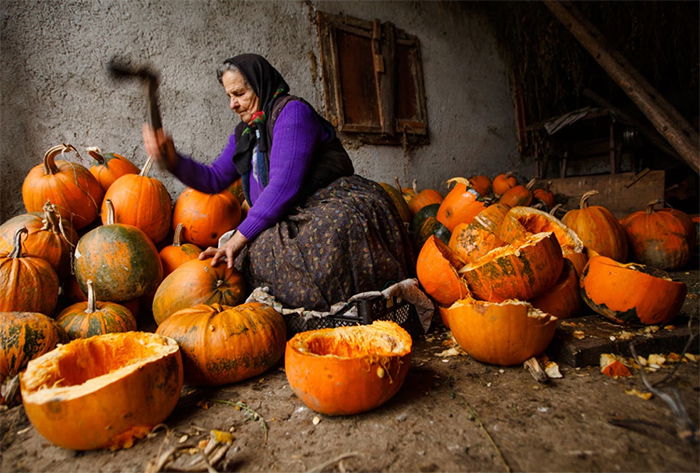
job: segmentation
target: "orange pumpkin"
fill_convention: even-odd
[[[365,325],[315,330],[299,333],[287,342],[285,354],[285,370],[291,390],[311,409],[327,415],[353,415],[373,409],[385,403],[399,391],[409,370],[412,342],[410,335],[396,323],[387,321],[376,321],[370,325]]]
[[[552,208],[555,204],[555,196],[549,189],[538,188],[533,191],[533,198],[538,201],[545,205],[548,209]]]
[[[126,174],[116,179],[106,192],[102,208],[102,222],[106,224],[108,212],[106,202],[111,200],[115,214],[115,220],[121,224],[126,224],[135,226],[141,230],[155,243],[162,241],[169,232],[172,213],[170,195],[162,182],[155,178],[148,177],[152,164],[150,156],[139,174]]]
[[[53,349],[57,344],[65,341],[66,336],[62,329],[50,318],[43,314],[32,312],[0,312],[0,386],[7,384],[24,369],[29,361]],[[0,405],[4,403],[13,403],[15,399],[4,399],[0,394]],[[4,393],[6,389],[0,389]]]
[[[480,198],[480,194],[472,188],[468,180],[464,178],[458,177],[447,180],[448,187],[451,183],[455,183],[454,187],[448,193],[440,205],[436,217],[451,233],[459,223],[470,223],[477,214],[483,210],[486,206]]]
[[[163,266],[164,272],[164,276],[168,275],[178,267],[184,263],[198,257],[202,250],[194,244],[181,242],[181,235],[183,228],[183,223],[178,223],[175,228],[173,240],[172,244],[164,247],[160,251],[160,256]]]
[[[580,283],[582,296],[587,305],[598,314],[617,323],[630,324],[664,324],[670,322],[679,312],[688,289],[684,283],[673,281],[664,271],[635,263],[623,264],[603,256],[593,256],[584,270]]]
[[[514,186],[502,194],[499,201],[502,203],[511,207],[520,206],[529,206],[531,203],[533,198],[533,194],[530,190],[536,179],[531,179],[525,186],[519,185]]]
[[[414,215],[423,208],[428,205],[435,204],[439,204],[443,201],[443,196],[437,191],[433,189],[424,189],[419,192],[412,197],[408,201],[408,205],[411,212]]]
[[[181,223],[183,226],[182,239],[204,248],[211,246],[216,246],[221,235],[237,226],[241,220],[241,207],[237,200],[230,192],[226,191],[216,194],[207,194],[188,187],[180,195],[176,201],[173,216],[173,228]]]
[[[514,187],[518,184],[516,177],[510,172],[497,175],[492,182],[492,187],[493,191],[496,196],[500,196],[504,194],[510,189]]]
[[[70,264],[73,248],[78,239],[78,235],[70,223],[62,221],[60,215],[53,204],[47,201],[44,207],[43,214],[37,213],[28,213],[19,215],[12,218],[0,225],[0,252],[10,252],[13,246],[14,235],[19,228],[23,227],[27,228],[27,235],[23,242],[23,248],[25,256],[34,256],[47,260],[61,277],[70,274]]]
[[[86,168],[79,164],[55,159],[58,154],[69,151],[77,151],[72,145],[62,144],[50,148],[44,155],[43,163],[32,168],[26,176],[22,186],[22,197],[27,212],[37,212],[42,211],[44,205],[48,200],[55,205],[63,220],[72,223],[76,229],[84,228],[96,219],[104,191],[96,179]]]
[[[217,304],[199,304],[174,313],[159,325],[156,333],[172,338],[178,342],[182,351],[185,376],[187,384],[215,386],[237,382],[265,372],[277,363],[283,357],[286,338],[286,327],[282,315],[269,306],[256,302],[238,305],[234,307]]]
[[[583,194],[580,201],[580,208],[568,211],[562,219],[563,223],[574,231],[582,241],[585,247],[601,255],[609,257],[617,261],[623,262],[627,260],[628,244],[624,228],[607,208],[600,206],[588,206],[588,199],[599,192],[594,190]]]
[[[465,281],[458,275],[457,270],[464,265],[464,261],[435,235],[431,235],[426,241],[418,255],[416,269],[417,277],[426,293],[435,299],[440,305],[449,305],[459,298],[465,297],[468,291]]]
[[[76,277],[83,292],[87,293],[87,280],[93,280],[96,297],[102,301],[126,301],[139,297],[152,291],[157,287],[163,277],[163,270],[158,251],[148,236],[140,229],[132,225],[116,223],[111,201],[106,200],[107,215],[106,224],[97,227],[82,236],[76,246],[73,265]]]
[[[500,303],[483,302],[469,297],[457,301],[449,307],[439,307],[442,317],[447,320],[453,335],[461,347],[475,359],[482,362],[502,366],[518,365],[531,357],[539,355],[548,347],[554,336],[558,318],[540,311],[527,302],[511,300]]]
[[[499,228],[498,234],[501,239],[509,243],[525,238],[529,235],[544,232],[553,232],[562,249],[563,256],[574,264],[577,274],[581,273],[588,259],[584,250],[584,246],[577,234],[552,215],[531,207],[514,207],[505,216]]]
[[[88,154],[97,161],[97,164],[90,167],[90,172],[97,180],[105,192],[116,179],[126,174],[137,174],[140,172],[139,168],[125,157],[114,153],[107,153],[103,154],[98,147],[91,147],[86,149]]]
[[[155,321],[159,325],[175,312],[198,304],[235,306],[242,303],[246,298],[245,282],[241,274],[233,268],[228,268],[226,264],[221,263],[213,267],[210,258],[205,260],[194,259],[184,263],[167,276],[158,287],[153,298],[152,310]]]
[[[88,289],[87,302],[80,302],[73,304],[61,311],[55,320],[65,331],[71,339],[80,338],[86,338],[107,333],[132,331],[137,329],[136,319],[130,310],[122,305],[110,302],[96,302],[91,280],[87,280]]]
[[[563,266],[563,260],[560,246],[552,232],[542,232],[528,237],[511,245],[494,249],[481,258],[462,267],[459,272],[466,280],[471,293],[480,299],[493,302],[499,302],[509,299],[528,300],[538,296],[551,287],[558,279]]]
[[[679,211],[655,211],[654,206],[662,201],[655,201],[648,204],[646,210],[634,212],[625,218],[622,223],[627,235],[633,259],[643,264],[669,270],[683,268],[688,262],[691,255],[691,249],[687,222],[679,215]]]
[[[74,340],[30,361],[26,370],[20,376],[21,393],[26,414],[35,429],[54,445],[71,450],[130,447],[135,438],[146,436],[154,426],[163,422],[171,413],[178,401],[183,384],[183,373],[179,347],[174,340],[151,333],[138,332],[108,334]]]
[[[23,227],[16,231],[14,238],[14,246],[10,253],[4,252],[0,254],[0,312],[38,312],[49,316],[55,308],[58,300],[59,286],[59,280],[57,274],[49,263],[41,258],[29,256],[22,256],[22,236],[27,234],[27,230]]]
[[[491,180],[488,176],[482,175],[476,175],[469,177],[469,181],[474,188],[480,195],[484,196],[488,195],[491,191]]]
[[[560,319],[568,318],[573,316],[579,312],[581,305],[581,299],[579,285],[579,278],[572,262],[566,259],[562,272],[557,282],[543,294],[531,300],[530,303],[535,307],[543,312],[550,314]]]

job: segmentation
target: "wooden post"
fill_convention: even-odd
[[[700,154],[698,134],[671,104],[667,102],[621,54],[609,46],[600,32],[584,18],[572,3],[553,0],[542,0],[557,19],[570,31],[606,72],[624,91],[648,118],[654,126],[666,139],[682,158],[696,173],[700,173]]]

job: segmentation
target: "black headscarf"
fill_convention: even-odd
[[[248,173],[251,167],[252,153],[257,142],[259,152],[266,153],[269,141],[265,124],[266,119],[269,115],[273,105],[277,98],[288,94],[289,86],[279,72],[262,56],[255,54],[242,54],[225,60],[223,64],[232,64],[237,67],[260,100],[260,108],[264,115],[255,121],[252,126],[242,121],[236,128],[236,147],[233,160],[238,172],[242,175]],[[253,127],[260,131],[260,139],[258,143]]]

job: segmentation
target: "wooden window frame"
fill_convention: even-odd
[[[398,29],[391,22],[370,21],[322,12],[317,12],[317,19],[321,49],[321,60],[325,101],[329,119],[340,133],[368,144],[397,145],[424,145],[429,143],[429,134],[420,45],[418,38]],[[349,33],[371,41],[371,59],[376,105],[376,123],[368,124],[351,123],[347,121],[340,72],[340,62],[338,50],[338,32]],[[411,97],[414,104],[411,118],[396,118],[398,86],[397,46],[407,48],[408,69],[410,77],[402,77],[401,80],[411,80],[415,97]]]

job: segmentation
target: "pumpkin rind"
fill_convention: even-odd
[[[131,446],[134,437],[143,436],[169,416],[178,401],[183,382],[182,364],[179,347],[175,341],[155,334],[140,332],[128,332],[101,335],[85,339],[76,339],[29,362],[27,370],[20,375],[20,384],[25,411],[34,428],[54,445],[73,450],[85,450],[109,447]]]
[[[449,307],[440,307],[441,316],[448,321],[450,329],[460,346],[476,360],[486,363],[503,366],[510,366],[522,363],[529,358],[541,354],[549,345],[554,336],[557,323],[557,318],[536,309],[528,302],[511,300],[500,303],[494,303],[465,298],[457,301]]]
[[[466,282],[458,275],[457,270],[465,263],[443,242],[432,234],[426,241],[418,255],[416,266],[417,277],[424,290],[441,305],[450,305],[456,300],[469,294]]]
[[[72,223],[76,229],[84,228],[96,219],[104,191],[93,175],[82,165],[62,160],[54,160],[55,156],[62,152],[72,150],[78,152],[72,145],[59,145],[49,149],[45,154],[43,163],[32,168],[26,176],[22,186],[22,197],[27,212],[40,212],[47,200],[52,202],[64,220]]]
[[[160,324],[175,312],[199,304],[235,306],[242,303],[246,296],[245,282],[241,274],[234,268],[228,268],[226,264],[219,264],[215,267],[211,266],[211,258],[204,260],[195,259],[184,263],[165,278],[156,290],[152,305],[152,311],[156,323]]]
[[[174,313],[158,326],[156,333],[173,338],[181,346],[186,383],[194,385],[206,385],[213,386],[234,383],[265,372],[273,366],[282,358],[286,337],[286,326],[281,314],[265,304],[254,302],[231,307],[218,304],[209,305],[201,304]]]
[[[141,296],[154,290],[162,280],[163,269],[157,249],[145,233],[135,226],[117,223],[99,226],[82,236],[77,245],[74,254],[74,268],[77,279],[83,292],[87,293],[87,280],[93,280],[97,299],[104,301],[127,301]]]
[[[634,212],[623,220],[622,224],[626,232],[631,251],[632,257],[635,261],[662,269],[670,270],[682,268],[688,263],[691,255],[691,243],[686,221],[676,213],[666,210],[656,211],[652,208],[656,202],[650,204],[646,210]]]
[[[216,246],[221,235],[237,226],[241,220],[241,207],[237,199],[228,190],[217,194],[207,194],[188,187],[180,195],[177,199],[174,207],[172,224],[175,229],[179,223],[183,223],[182,239],[203,248],[211,246]]]
[[[424,189],[419,192],[408,201],[408,205],[411,212],[414,215],[425,206],[433,204],[439,204],[443,201],[443,196],[437,191],[433,189]]]
[[[551,231],[530,235],[516,244],[494,249],[481,258],[464,266],[458,271],[466,280],[473,295],[480,299],[493,302],[499,302],[509,299],[529,300],[540,295],[557,281],[563,266],[563,258],[559,244]]]
[[[316,330],[299,333],[287,342],[285,353],[285,371],[291,388],[308,408],[327,415],[351,415],[374,409],[392,398],[400,390],[410,366],[412,343],[410,335],[394,322],[376,321],[370,325],[365,325]]]
[[[102,206],[101,214],[103,224],[107,223],[108,210],[105,203],[110,200],[114,207],[115,216],[113,221],[123,224],[133,225],[141,230],[155,243],[161,242],[168,234],[172,217],[172,208],[170,196],[164,184],[160,180],[147,176],[152,162],[149,157],[140,174],[125,174],[115,180],[106,192]]]
[[[468,223],[472,221],[474,217],[487,206],[480,200],[481,196],[470,184],[468,180],[460,177],[449,179],[448,183],[455,182],[455,185],[445,197],[439,207],[436,217],[438,221],[444,225],[451,233],[459,223]]]
[[[73,304],[61,311],[55,320],[65,331],[70,339],[81,338],[86,338],[107,333],[135,331],[137,327],[136,319],[128,308],[120,304],[109,302],[96,302],[91,282],[88,280],[88,301]]]
[[[26,234],[26,228],[21,228],[15,233],[14,247],[11,253],[0,253],[0,312],[38,312],[49,316],[55,308],[58,300],[59,286],[59,279],[52,266],[45,259],[29,256],[21,256],[22,250],[21,237]]]
[[[612,321],[623,324],[664,324],[670,322],[679,312],[688,289],[684,283],[671,280],[664,271],[634,263],[623,264],[603,256],[593,256],[589,261],[580,280],[582,298],[593,311]]]
[[[597,194],[597,191],[590,191],[583,194],[580,205],[580,209],[574,209],[567,212],[562,219],[563,223],[576,233],[586,247],[601,255],[609,257],[617,261],[623,262],[627,260],[628,246],[625,230],[615,217],[607,208],[600,206],[588,206],[587,199],[591,196]]]
[[[57,344],[66,341],[66,335],[61,328],[49,317],[43,314],[34,312],[0,312],[0,384],[6,379],[17,375],[27,364],[31,360],[55,348]]]
[[[562,272],[557,282],[543,294],[529,301],[534,307],[559,319],[563,319],[571,317],[577,314],[581,307],[581,300],[579,284],[579,279],[575,267],[571,261],[565,260]]]

